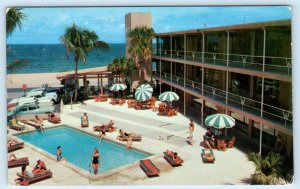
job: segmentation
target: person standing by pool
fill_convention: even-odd
[[[57,149],[57,155],[56,153],[57,157],[57,161],[61,161],[66,160],[66,159],[62,157],[61,146],[58,146]]]
[[[88,118],[87,113],[84,113],[83,117],[82,115],[81,118],[81,127],[88,127],[89,126],[89,122]]]
[[[100,161],[100,156],[97,148],[94,148],[94,151],[92,156],[91,163],[93,167],[94,172],[95,176],[98,172],[98,168]]]
[[[193,147],[193,138],[194,126],[195,128],[194,123],[192,119],[190,119],[189,130],[189,135],[188,140],[189,138],[189,142]]]

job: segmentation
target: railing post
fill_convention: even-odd
[[[172,71],[172,64],[173,64],[172,61],[170,61],[170,68],[171,70],[170,70],[170,81],[173,82],[172,80],[173,71]],[[172,88],[171,88],[172,89]],[[172,91],[172,90],[171,91]]]
[[[204,88],[204,67],[202,67],[201,81],[201,87],[202,89],[201,90],[203,96]]]
[[[160,61],[160,95],[161,93],[161,88],[162,82],[161,69],[161,58]],[[161,56],[161,51],[162,53],[161,46],[162,41],[160,36],[160,58]]]

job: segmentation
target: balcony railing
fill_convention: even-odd
[[[262,113],[262,118],[281,125],[287,128],[292,129],[293,121],[293,114],[291,111],[280,108],[264,103],[263,102],[263,107],[261,102],[242,96],[229,92],[227,94],[227,105],[231,106],[240,110],[250,113],[259,117],[261,117]],[[226,91],[219,89],[215,87],[203,84],[203,92],[202,89],[202,83],[186,79],[185,85],[185,89],[198,93],[212,99],[226,104]],[[162,72],[161,75],[161,79],[171,82],[184,88],[184,78],[176,75],[171,75],[170,73]],[[152,75],[160,79],[160,73],[161,72],[157,71]]]
[[[284,57],[279,57],[265,56],[265,63],[263,66],[263,56],[246,55],[238,54],[228,54],[229,58],[228,65],[227,64],[227,53],[203,52],[190,51],[172,50],[173,51],[164,49],[160,50],[155,49],[153,52],[153,55],[170,58],[183,60],[183,59],[195,62],[199,62],[204,63],[230,67],[237,68],[247,69],[251,70],[269,72],[273,73],[277,73],[291,75],[292,73],[292,58]]]

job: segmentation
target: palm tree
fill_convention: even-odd
[[[13,8],[8,8],[6,15],[6,32],[7,36],[11,35],[12,33],[15,29],[17,26],[20,30],[22,27],[22,22],[26,17],[27,16],[23,13],[22,13],[20,8],[19,8],[11,7]]]
[[[272,152],[271,152],[264,158],[263,158],[258,154],[252,153],[247,156],[249,160],[250,161],[251,161],[255,164],[256,168],[255,172],[251,177],[251,183],[254,184],[268,184],[275,183],[276,179],[281,178],[282,176],[280,167],[283,163],[284,158],[280,154]]]
[[[142,68],[145,74],[145,68],[147,65],[148,61],[151,57],[152,51],[152,40],[154,36],[154,31],[152,28],[142,27],[138,27],[130,31],[128,35],[130,43],[129,49],[129,53],[131,53],[131,57],[133,57],[136,66],[139,70],[139,79],[141,82],[141,74]]]
[[[10,36],[12,34],[16,27],[18,27],[20,30],[22,27],[22,21],[26,19],[26,15],[23,13],[22,13],[20,8],[11,7],[13,8],[8,8],[6,14],[6,37]],[[12,62],[7,64],[7,72],[10,73],[14,73],[16,70],[21,68],[25,66],[29,61],[20,60],[16,60]],[[7,47],[7,52],[9,52],[8,48]]]
[[[86,55],[93,50],[101,50],[99,49],[105,50],[109,49],[109,47],[107,43],[102,41],[99,41],[99,38],[97,34],[93,31],[86,30],[79,27],[74,23],[73,25],[67,28],[66,28],[65,32],[63,36],[61,36],[61,43],[65,46],[66,50],[67,57],[69,58],[70,52],[72,53],[74,57],[75,69],[75,94],[74,99],[75,103],[77,101],[78,87],[77,73],[78,71],[78,62],[81,61],[86,64]]]

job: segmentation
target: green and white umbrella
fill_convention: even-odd
[[[161,101],[165,101],[170,102],[179,100],[179,97],[175,92],[167,91],[159,95],[160,102]]]
[[[215,114],[208,116],[205,120],[205,124],[208,126],[212,126],[218,129],[228,128],[232,128],[235,124],[235,119],[225,114]]]
[[[117,83],[118,84],[114,84],[108,89],[111,91],[115,91],[124,90],[128,87],[126,85]]]
[[[151,98],[153,92],[153,88],[148,84],[143,84],[139,86],[136,90],[135,95],[134,95],[137,100],[139,101],[143,101],[147,100]]]

